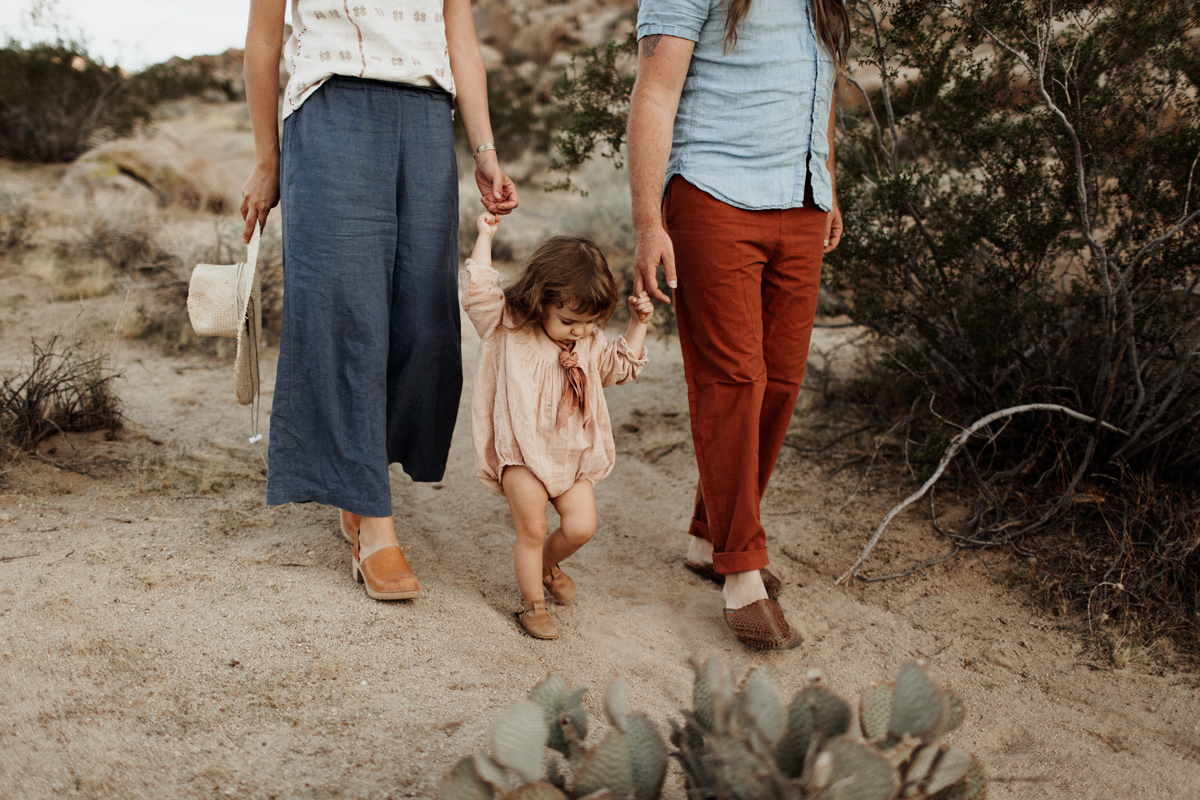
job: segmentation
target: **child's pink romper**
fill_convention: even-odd
[[[567,374],[559,361],[560,348],[546,335],[540,324],[514,333],[508,326],[512,322],[494,269],[467,259],[463,276],[463,307],[481,338],[473,392],[472,415],[475,464],[478,476],[490,488],[502,494],[501,475],[506,466],[523,465],[541,480],[551,498],[561,495],[580,479],[596,483],[610,472],[616,459],[611,424],[602,388],[637,378],[647,361],[646,350],[635,356],[623,336],[610,342],[597,327],[592,336],[576,343],[575,350],[586,376],[586,402],[593,418],[585,428],[580,408],[574,409],[563,428],[556,427],[556,415]]]

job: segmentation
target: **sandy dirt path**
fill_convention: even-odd
[[[1038,784],[995,784],[991,797],[1092,798],[1195,797],[1200,783],[1200,681],[1143,661],[1122,672],[1093,662],[1081,648],[1078,619],[1048,617],[994,578],[1006,572],[1000,556],[966,559],[890,584],[831,588],[883,513],[907,487],[883,479],[859,490],[854,469],[831,475],[840,455],[813,457],[786,448],[765,502],[775,572],[786,582],[781,603],[807,640],[797,651],[764,654],[745,650],[723,628],[719,591],[681,568],[695,473],[678,345],[653,339],[643,379],[609,393],[619,456],[616,470],[596,488],[601,524],[595,539],[566,565],[581,587],[576,605],[553,610],[563,635],[552,643],[523,637],[512,616],[518,600],[511,572],[512,535],[506,504],[474,478],[468,402],[476,339],[464,324],[468,380],[445,481],[417,485],[393,471],[400,538],[422,581],[422,598],[411,602],[372,602],[350,578],[349,554],[331,509],[308,505],[264,508],[262,467],[246,442],[248,415],[233,403],[229,365],[163,356],[140,342],[117,342],[113,353],[130,427],[116,442],[97,434],[48,441],[39,451],[50,462],[87,464],[93,478],[28,457],[12,464],[0,489],[0,798],[434,797],[438,778],[458,759],[484,746],[490,721],[550,671],[589,688],[587,707],[599,723],[602,688],[615,675],[627,678],[630,708],[645,713],[666,733],[668,717],[690,704],[691,659],[722,653],[738,670],[759,661],[776,667],[789,697],[813,668],[822,670],[834,690],[849,698],[912,658],[925,658],[934,677],[966,698],[969,716],[951,741],[977,755],[993,776],[1042,777]],[[125,302],[121,293],[79,303],[50,303],[38,282],[0,264],[0,368],[24,359],[29,338],[70,326],[103,338]],[[878,566],[909,564],[940,548],[916,515],[902,519],[878,550]],[[665,796],[684,797],[679,772],[672,766]],[[268,402],[274,361],[269,353],[264,365]]]

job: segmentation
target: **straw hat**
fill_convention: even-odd
[[[188,291],[188,314],[197,336],[218,336],[237,339],[237,350],[234,368],[234,380],[238,404],[252,404],[259,388],[258,345],[261,334],[261,275],[255,270],[261,234],[261,226],[257,226],[248,247],[246,261],[235,265],[200,264],[193,270]]]

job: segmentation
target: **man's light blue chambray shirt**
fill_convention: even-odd
[[[832,186],[827,164],[829,149],[827,137],[835,72],[832,58],[825,46],[819,45],[806,0],[754,0],[743,22],[736,47],[726,55],[723,50],[725,7],[723,0],[641,0],[637,26],[638,38],[659,34],[687,39],[696,42],[681,95],[666,176],[680,175],[692,184],[728,204],[749,210],[802,207],[809,168],[815,203],[826,212],[832,209]]]

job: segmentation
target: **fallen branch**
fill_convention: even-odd
[[[985,416],[961,432],[949,445],[933,475],[923,484],[921,488],[889,511],[860,555],[851,568],[837,579],[833,585],[839,585],[852,577],[857,576],[888,525],[899,513],[925,495],[940,478],[953,458],[976,432],[997,420],[1032,411],[1055,411],[1087,423],[1096,424],[1095,418],[1058,404],[1035,403],[1001,409]],[[1130,433],[1100,420],[1099,426],[1128,437]]]

